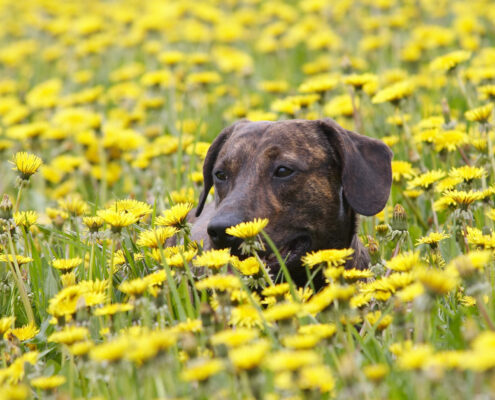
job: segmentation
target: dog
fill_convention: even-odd
[[[391,166],[392,152],[382,141],[346,130],[331,119],[316,120],[294,120],[253,122],[245,120],[239,121],[221,131],[208,150],[203,166],[204,186],[192,222],[191,239],[198,241],[203,240],[205,249],[218,249],[230,247],[233,255],[240,255],[239,246],[241,240],[226,233],[226,228],[256,218],[269,218],[269,225],[264,229],[280,251],[293,280],[299,286],[304,286],[308,279],[305,268],[301,264],[301,257],[308,252],[324,249],[354,248],[353,258],[346,264],[346,268],[366,268],[369,263],[369,254],[357,235],[358,215],[373,216],[384,208],[389,196],[392,180]],[[280,268],[273,254],[268,251],[261,255],[272,273],[276,277]],[[324,286],[324,278],[321,273],[312,280],[316,287]],[[213,185],[215,189],[214,202],[204,205]]]

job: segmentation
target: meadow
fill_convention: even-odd
[[[495,390],[495,271],[494,197],[495,3],[490,0],[223,0],[116,0],[112,1],[4,0],[0,2],[0,399],[490,399]],[[392,193],[385,209],[374,217],[361,217],[359,235],[371,254],[369,269],[344,269],[352,249],[326,249],[303,257],[308,276],[323,270],[328,284],[316,294],[310,280],[304,288],[296,288],[285,271],[276,277],[257,254],[260,245],[272,246],[263,229],[270,220],[254,220],[230,231],[243,239],[248,258],[240,261],[227,250],[203,251],[202,244],[191,241],[187,216],[196,205],[203,185],[202,164],[210,143],[223,128],[238,120],[318,119],[329,116],[348,129],[382,140],[394,152]]]

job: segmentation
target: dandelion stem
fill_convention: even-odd
[[[485,321],[488,326],[490,330],[495,331],[495,326],[489,315],[485,306],[484,303],[482,296],[477,296],[476,303],[479,311],[481,315]]]
[[[18,211],[19,209],[19,208],[21,197],[23,186],[23,181],[21,181],[20,185],[19,183],[19,187],[18,191],[15,205],[14,209],[14,213]]]
[[[29,322],[29,323],[34,324],[35,320],[34,315],[27,293],[26,289],[23,282],[22,277],[19,266],[17,261],[16,254],[12,239],[11,234],[9,229],[7,229],[8,239],[9,237],[9,243],[12,259],[14,265],[12,268],[11,262],[9,257],[6,257],[10,267],[14,270],[14,273],[17,277],[17,284],[20,294]]]
[[[108,302],[110,303],[112,302],[113,288],[113,277],[114,261],[115,243],[115,239],[112,239],[112,243],[110,257],[110,268],[108,276],[109,276],[108,295]]]

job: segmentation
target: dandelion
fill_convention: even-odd
[[[140,218],[134,214],[130,213],[121,212],[110,209],[102,210],[98,211],[98,216],[102,218],[105,222],[109,224],[111,227],[112,232],[117,234],[121,232],[122,228],[129,226],[137,222],[137,220]]]
[[[313,366],[308,366],[301,369],[299,374],[298,387],[305,390],[317,390],[321,393],[326,393],[330,392],[334,389],[335,385],[335,381],[331,372],[330,368],[326,365],[317,365]]]
[[[408,188],[411,189],[415,188],[420,187],[426,190],[432,187],[434,183],[445,177],[446,173],[440,170],[432,170],[417,176],[408,182]]]
[[[430,64],[430,68],[433,70],[449,72],[456,68],[459,64],[468,60],[471,56],[471,52],[462,50],[454,51],[444,55],[435,58]]]
[[[367,379],[372,380],[370,381],[378,382],[382,380],[388,374],[389,370],[388,366],[385,364],[378,363],[380,364],[374,364],[363,367],[363,372]]]
[[[93,216],[95,217],[83,217],[83,224],[88,228],[91,233],[95,233],[99,231],[105,222],[104,219],[98,216]]]
[[[195,286],[199,290],[212,289],[222,291],[229,291],[241,288],[240,280],[236,276],[228,275],[213,275],[196,282]]]
[[[193,207],[192,203],[180,203],[175,205],[171,208],[165,211],[163,216],[158,217],[155,221],[157,225],[170,226],[175,227],[179,229],[184,226],[187,216]]]
[[[210,339],[211,343],[214,345],[218,345],[222,344],[232,348],[244,345],[256,338],[257,338],[259,334],[258,330],[250,328],[238,328],[234,330],[226,330],[215,333]]]
[[[36,224],[39,217],[38,213],[34,211],[25,211],[23,212],[18,212],[14,213],[13,217],[16,225],[21,226],[27,229]]]
[[[3,335],[6,331],[10,330],[15,321],[15,317],[13,316],[7,316],[9,317],[4,317],[0,318],[0,335]]]
[[[417,169],[413,168],[411,163],[405,161],[401,161],[393,160],[392,163],[392,177],[394,181],[398,182],[402,180],[402,178],[410,179],[417,174]]]
[[[331,249],[327,250],[322,250],[315,252],[309,253],[302,257],[302,262],[310,268],[314,267],[316,265],[325,263],[329,266],[339,266],[344,264],[351,258],[354,253],[354,249]]]
[[[436,248],[437,247],[439,242],[448,238],[451,236],[442,232],[431,232],[429,235],[422,237],[417,240],[416,245],[427,244],[432,248]]]
[[[59,386],[63,385],[66,381],[66,380],[65,376],[59,375],[53,375],[55,376],[46,377],[42,377],[34,378],[30,380],[31,385],[36,388],[46,390],[51,390]]]
[[[494,103],[487,103],[486,105],[469,110],[465,112],[465,116],[468,121],[474,122],[485,123],[489,122],[493,115]]]
[[[300,313],[302,309],[300,303],[289,302],[284,303],[276,304],[263,312],[264,317],[268,322],[277,321],[288,319],[293,317]]]
[[[261,339],[248,345],[244,345],[236,348],[229,351],[229,357],[232,363],[237,370],[250,370],[258,366],[262,363],[266,356],[271,346],[269,341],[265,339]]]
[[[11,328],[10,333],[17,337],[19,341],[25,341],[29,340],[33,338],[38,334],[40,330],[39,329],[34,323],[30,323],[21,327],[12,329]]]
[[[414,91],[415,87],[413,83],[408,80],[398,82],[381,90],[373,96],[372,101],[373,104],[377,104],[386,102],[390,102],[394,104],[398,103],[402,99],[411,96]]]
[[[58,332],[52,334],[47,338],[48,342],[62,343],[67,345],[71,345],[77,342],[85,340],[89,336],[89,332],[87,328],[83,327],[75,326],[67,326],[62,330]]]
[[[181,378],[185,381],[203,381],[220,372],[224,369],[224,365],[222,361],[218,359],[200,359],[187,365],[185,369],[181,373]]]
[[[37,172],[42,163],[41,158],[35,155],[24,152],[19,152],[15,154],[12,162],[15,166],[14,170],[18,171],[20,179],[23,181],[29,181],[29,178]]]
[[[451,274],[445,271],[434,269],[418,268],[414,273],[417,278],[425,287],[429,291],[434,294],[439,294],[439,295],[448,293],[456,287],[458,283],[457,279]]]
[[[256,275],[260,270],[260,265],[258,260],[254,257],[249,257],[243,260],[240,260],[236,257],[232,256],[231,263],[232,261],[232,265],[244,275],[247,276]]]
[[[320,358],[316,352],[309,350],[281,350],[271,354],[271,355],[267,360],[267,367],[275,372],[284,371],[293,371],[306,366],[319,364]]]
[[[141,232],[138,239],[136,243],[138,246],[152,248],[159,248],[164,247],[167,240],[175,235],[178,231],[175,227],[167,226],[159,228],[145,231]]]
[[[57,269],[65,271],[67,271],[75,268],[82,263],[82,259],[78,257],[74,258],[68,259],[56,259],[52,260],[52,266]]]
[[[225,249],[221,250],[209,250],[198,256],[193,260],[193,265],[199,267],[206,267],[214,269],[218,269],[224,266],[229,263],[231,257],[230,254],[230,249]]]
[[[110,304],[94,310],[93,314],[97,316],[109,315],[113,315],[120,312],[124,312],[129,311],[134,309],[134,306],[132,304],[124,303],[113,303],[115,304]]]
[[[73,216],[80,216],[85,214],[89,211],[89,207],[87,203],[81,199],[81,197],[77,195],[72,195],[74,196],[69,196],[65,199],[61,200],[58,202],[61,209]]]
[[[250,239],[255,237],[267,226],[269,221],[265,218],[263,219],[259,219],[255,218],[253,221],[247,222],[243,222],[235,226],[230,227],[226,229],[226,233],[232,236],[244,239]]]

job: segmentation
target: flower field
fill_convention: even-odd
[[[2,0],[0,8],[0,399],[491,399],[495,390],[495,208],[494,105],[495,97],[495,3],[490,0],[302,0],[112,1]],[[361,217],[359,235],[372,257],[368,270],[344,269],[353,249],[327,249],[306,254],[302,261],[309,277],[322,270],[328,284],[316,293],[311,278],[304,288],[295,287],[276,247],[263,229],[270,219],[259,219],[229,228],[228,233],[243,239],[244,260],[231,255],[229,249],[204,251],[202,244],[191,240],[189,219],[203,186],[202,165],[210,144],[222,129],[238,120],[318,119],[331,116],[343,127],[381,140],[394,151],[392,192],[386,208],[375,217]],[[258,253],[263,246],[272,248],[282,266],[280,275],[273,274]]]

